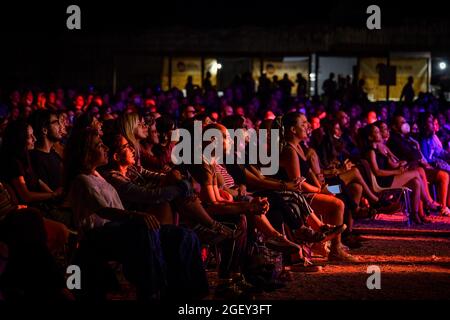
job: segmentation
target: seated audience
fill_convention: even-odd
[[[82,294],[94,299],[104,299],[106,291],[107,262],[111,260],[122,262],[126,278],[135,285],[138,299],[143,300],[165,299],[170,297],[181,298],[202,298],[208,293],[208,285],[200,254],[200,243],[195,233],[187,229],[170,225],[161,225],[153,214],[125,210],[121,200],[115,189],[98,173],[97,168],[106,165],[108,161],[107,148],[103,143],[97,131],[89,128],[79,131],[67,146],[65,157],[65,186],[79,226],[80,245],[74,262],[83,270],[82,285]]]
[[[301,178],[300,188],[305,194],[311,207],[317,215],[322,215],[325,222],[334,225],[343,225],[344,203],[330,193],[327,189],[320,186],[315,186],[313,174],[300,143],[308,139],[307,132],[309,125],[305,116],[300,113],[292,112],[284,115],[282,120],[283,130],[283,137],[285,145],[280,154],[280,177],[286,181],[294,181]],[[332,240],[330,250],[328,257],[329,261],[348,261],[355,262],[359,260],[343,250],[340,235]]]
[[[416,169],[419,173],[421,178],[421,182],[427,198],[427,203],[431,203],[430,206],[426,206],[427,209],[436,210],[444,214],[448,213],[447,207],[443,205],[444,201],[441,197],[441,203],[438,203],[432,199],[428,186],[428,181],[439,185],[448,189],[448,182],[445,172],[435,168],[428,163],[421,152],[419,143],[413,139],[410,133],[410,127],[403,116],[397,114],[394,118],[392,128],[392,132],[388,141],[387,146],[394,151],[395,156],[401,161],[406,161],[409,167]]]

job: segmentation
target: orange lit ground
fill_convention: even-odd
[[[357,300],[382,299],[450,299],[450,240],[448,236],[450,229],[450,218],[440,218],[434,217],[434,223],[430,225],[406,228],[401,215],[382,215],[375,221],[360,220],[356,226],[365,228],[373,233],[364,236],[368,240],[361,249],[352,250],[352,254],[359,256],[363,261],[357,264],[337,265],[327,264],[320,273],[291,273],[293,280],[287,283],[286,287],[275,292],[258,295],[256,299],[308,300],[353,299]],[[367,270],[368,265],[378,265],[381,269],[381,290],[370,290],[366,288]],[[126,290],[129,292],[110,296],[111,299],[134,299],[133,291]],[[394,235],[373,235],[390,229]],[[216,280],[215,272],[208,272],[212,283]],[[439,235],[433,234],[436,230],[443,233]],[[414,235],[419,232],[423,232],[421,236]],[[210,299],[214,297],[211,293]]]
[[[404,218],[400,213],[393,215],[380,215],[375,221],[367,220],[358,221],[355,226],[373,234],[364,236],[368,240],[361,249],[352,250],[352,254],[359,256],[362,260],[360,264],[346,265],[326,265],[320,273],[309,274],[303,273],[292,273],[293,281],[288,283],[287,287],[274,293],[261,295],[261,299],[304,299],[308,300],[325,299],[444,299],[450,299],[450,218],[432,217],[433,223],[422,226],[405,227]],[[368,265],[378,265],[381,270],[381,290],[368,290],[366,285]],[[391,233],[388,235],[373,235],[378,233]],[[414,234],[423,234],[418,237]]]
[[[352,250],[352,254],[359,256],[362,261],[357,264],[336,265],[326,264],[321,273],[305,273],[291,272],[293,281],[287,283],[286,287],[275,292],[262,294],[257,299],[284,299],[306,300],[355,299],[359,300],[378,299],[450,299],[450,218],[432,217],[433,223],[422,226],[416,226],[406,227],[403,214],[381,215],[375,220],[361,220],[356,223],[356,228],[362,228],[371,234],[363,236],[368,240],[361,249]],[[378,265],[381,270],[381,290],[367,290],[366,281],[368,277],[367,270],[368,265]],[[389,235],[374,235],[380,233],[389,233]]]
[[[450,299],[450,240],[421,237],[367,236],[368,240],[362,248],[351,252],[359,257],[364,261],[355,265],[326,265],[320,273],[309,274],[305,273],[293,273],[293,281],[288,283],[287,287],[274,293],[261,295],[261,299],[304,299],[308,300],[327,299]],[[381,270],[381,290],[368,290],[366,285],[368,265],[378,265]]]

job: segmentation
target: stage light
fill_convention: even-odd
[[[440,70],[445,70],[447,67],[446,63],[444,62],[440,62],[439,65]]]
[[[220,70],[222,67],[222,65],[216,61],[214,61],[211,66],[210,68],[210,72],[214,75],[216,75],[218,70]]]

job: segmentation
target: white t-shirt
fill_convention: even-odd
[[[97,171],[93,175],[79,174],[72,184],[69,196],[71,207],[80,224],[82,229],[91,229],[95,227],[100,227],[110,221],[100,217],[95,212],[101,208],[110,207],[108,208],[124,209],[123,205],[117,192],[112,185],[107,182]]]

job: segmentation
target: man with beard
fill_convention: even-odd
[[[35,148],[30,153],[30,158],[33,169],[39,179],[47,185],[52,191],[56,191],[62,187],[62,160],[58,154],[54,149],[54,144],[61,140],[61,133],[60,122],[57,115],[51,111],[47,110],[37,110],[30,116],[30,123],[33,128],[36,138]]]

